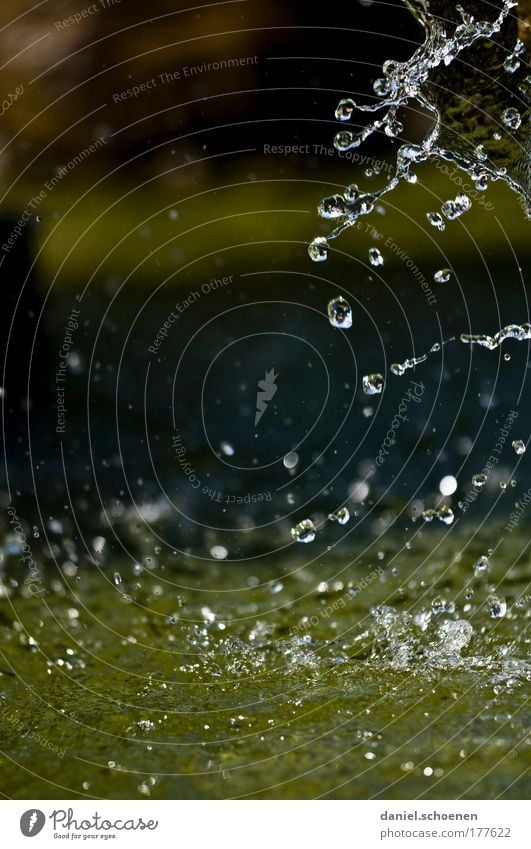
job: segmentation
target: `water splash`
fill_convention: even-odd
[[[461,334],[460,338],[461,342],[469,344],[476,344],[487,348],[490,350],[496,350],[506,339],[514,339],[518,341],[526,341],[531,339],[531,324],[525,323],[521,325],[514,324],[508,325],[500,330],[492,336],[485,334]]]
[[[493,99],[491,114],[498,117],[498,128],[493,133],[491,119],[483,126],[481,115],[491,109],[474,110],[474,126],[468,126],[472,120],[465,112],[459,92],[463,84],[463,70],[453,63],[467,50],[467,76],[482,73],[482,53],[488,41],[490,66],[497,68],[497,59],[502,74],[518,75],[525,48],[518,40],[508,57],[505,44],[493,45],[490,41],[494,36],[514,41],[515,19],[509,13],[516,4],[510,0],[504,0],[494,20],[477,19],[457,4],[455,13],[445,7],[444,14],[437,14],[437,0],[412,0],[408,5],[424,26],[426,36],[424,42],[405,63],[387,59],[382,68],[382,75],[372,84],[379,101],[361,105],[351,98],[342,98],[336,110],[336,118],[342,122],[351,121],[357,113],[379,114],[369,124],[355,130],[342,128],[333,139],[336,150],[343,152],[358,147],[374,133],[382,131],[391,139],[400,136],[404,130],[397,116],[398,110],[413,104],[429,113],[432,119],[431,127],[419,144],[402,144],[398,149],[395,168],[384,187],[365,193],[355,185],[321,202],[317,211],[324,219],[334,218],[340,223],[326,238],[318,237],[310,244],[309,253],[314,262],[327,259],[328,242],[356,223],[358,218],[371,212],[379,199],[396,188],[400,181],[415,182],[411,166],[430,160],[441,159],[452,163],[472,177],[478,189],[485,190],[490,181],[502,180],[523,197],[530,214],[530,170],[527,156],[529,125],[527,118],[531,101],[529,77],[515,80],[518,95],[507,93],[508,85],[497,86],[485,96]],[[470,209],[472,202],[465,194],[442,204],[441,212],[427,211],[427,218],[432,225],[442,231],[446,226],[444,218],[451,221]],[[525,107],[525,115],[505,100],[516,97]],[[467,126],[456,132],[456,119]],[[440,82],[450,75],[451,84]],[[441,91],[447,102],[441,101]]]

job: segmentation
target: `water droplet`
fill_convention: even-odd
[[[355,137],[353,133],[344,129],[343,131],[338,132],[334,138],[334,145],[337,150],[342,151],[347,151],[350,147],[357,146],[355,143]]]
[[[283,459],[283,463],[286,469],[293,469],[297,465],[299,461],[299,455],[295,452],[288,452]]]
[[[342,525],[346,524],[350,520],[350,515],[349,510],[345,507],[343,507],[332,513],[328,514],[328,519],[331,521],[336,521]]]
[[[319,216],[325,219],[333,219],[338,218],[346,214],[347,211],[344,199],[341,195],[338,194],[322,199],[318,205],[317,211]]]
[[[522,119],[520,114],[517,109],[513,107],[509,107],[503,111],[501,116],[504,123],[507,127],[513,130],[517,130],[520,127]]]
[[[448,220],[454,220],[470,209],[472,205],[470,198],[464,194],[458,194],[454,200],[449,200],[444,202],[441,207],[441,211]]]
[[[116,586],[118,586],[122,584],[122,577],[120,573],[118,572],[114,572],[114,582]]]
[[[227,456],[233,456],[235,452],[233,446],[229,443],[225,441],[224,441],[220,443],[220,448],[223,454]]]
[[[444,523],[448,525],[453,524],[455,516],[451,508],[446,505],[442,505],[438,510],[438,519]]]
[[[438,615],[446,611],[446,603],[445,599],[439,596],[432,600],[431,604],[431,608],[434,615]]]
[[[491,595],[487,600],[487,606],[491,618],[502,618],[506,615],[507,609],[507,605],[505,600],[501,597],[495,595]]]
[[[518,57],[511,53],[511,55],[507,57],[503,65],[504,69],[510,74],[514,74],[515,70],[516,72],[520,66],[520,61]]]
[[[353,183],[346,187],[344,191],[344,196],[345,200],[349,203],[354,203],[357,199],[360,194],[360,191],[357,185]]]
[[[291,529],[291,534],[294,541],[302,543],[309,543],[314,541],[316,534],[316,527],[310,519],[303,520]]]
[[[313,262],[318,262],[324,261],[327,259],[328,255],[329,246],[326,238],[320,236],[313,239],[308,248],[308,253]]]
[[[373,373],[363,377],[362,384],[364,393],[369,395],[380,394],[384,387],[384,378],[382,374],[378,373]]]
[[[475,488],[479,490],[483,488],[487,481],[487,477],[484,473],[475,474],[472,478],[472,483]]]
[[[474,564],[474,575],[478,576],[491,570],[491,566],[490,561],[486,555],[482,555]]]
[[[356,104],[354,100],[350,98],[346,98],[340,100],[336,109],[335,114],[336,119],[342,121],[346,121],[350,119],[354,110],[356,109]]]
[[[454,494],[457,489],[457,479],[453,476],[449,475],[442,478],[439,484],[439,490],[443,496],[448,496]]]
[[[377,78],[373,83],[373,90],[377,95],[381,97],[385,95],[389,92],[390,88],[390,82],[385,78]]]
[[[333,327],[341,329],[349,329],[352,325],[352,311],[350,305],[343,297],[340,296],[329,301],[327,310],[330,323]]]
[[[434,274],[434,278],[435,282],[442,283],[447,283],[451,277],[451,273],[450,269],[446,268],[438,269]]]
[[[515,451],[517,455],[521,455],[525,453],[526,449],[526,447],[525,443],[521,440],[515,440],[512,442],[512,446]]]
[[[436,212],[426,212],[426,217],[430,224],[438,229],[438,230],[443,231],[445,230],[445,223],[440,213]]]
[[[446,524],[449,525],[453,523],[455,518],[454,514],[451,508],[446,505],[443,505],[436,509],[427,509],[422,512],[422,517],[425,522],[432,522],[436,518]]]
[[[384,264],[384,259],[379,249],[374,247],[371,247],[368,252],[369,258],[371,265],[376,267]]]
[[[228,555],[228,551],[225,546],[219,545],[215,545],[210,548],[210,552],[211,556],[215,559],[220,560],[226,559]]]
[[[386,120],[384,131],[387,136],[393,138],[399,136],[403,133],[404,127],[399,121],[394,118],[388,118],[387,122]]]

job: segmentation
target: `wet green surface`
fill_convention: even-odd
[[[491,558],[492,570],[474,577],[473,565],[498,536],[475,538],[462,527],[447,535],[418,527],[408,549],[390,538],[366,551],[360,541],[310,566],[303,566],[298,550],[267,568],[218,563],[197,572],[187,561],[134,575],[131,565],[115,564],[120,576],[82,568],[71,577],[46,575],[47,595],[38,600],[13,592],[1,605],[2,792],[13,798],[314,798],[520,798],[526,793],[526,772],[531,764],[529,744],[529,655],[528,534],[524,528],[505,536]],[[507,600],[507,615],[492,619],[488,598],[494,592]]]

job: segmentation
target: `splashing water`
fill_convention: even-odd
[[[502,180],[524,197],[529,213],[530,193],[530,170],[525,152],[529,124],[519,110],[510,104],[500,111],[498,94],[492,109],[499,117],[496,133],[481,127],[484,140],[478,145],[478,127],[474,133],[456,132],[450,120],[442,120],[441,90],[445,93],[447,111],[457,103],[461,113],[464,107],[459,101],[459,87],[453,78],[450,86],[438,82],[444,74],[459,73],[450,67],[465,52],[483,48],[486,42],[514,25],[509,13],[515,4],[510,0],[504,0],[497,16],[492,20],[478,20],[460,6],[456,6],[457,20],[449,20],[450,11],[445,9],[443,16],[431,12],[433,4],[419,0],[410,5],[426,30],[425,41],[405,63],[387,59],[382,68],[383,75],[374,81],[373,89],[379,101],[373,104],[358,104],[351,97],[340,100],[335,115],[340,122],[351,121],[357,113],[380,114],[368,124],[357,130],[341,129],[333,139],[337,151],[344,152],[359,146],[374,133],[382,130],[390,139],[400,136],[404,130],[397,116],[398,110],[413,103],[430,114],[433,123],[420,144],[402,144],[398,149],[394,172],[383,187],[370,192],[361,191],[353,184],[343,194],[323,199],[318,208],[319,216],[338,220],[338,226],[327,236],[314,239],[309,248],[309,256],[316,262],[327,258],[328,242],[356,223],[358,218],[372,212],[378,199],[395,189],[401,180],[416,181],[410,166],[436,159],[450,161],[473,178],[477,189],[484,190],[490,181]],[[472,202],[464,193],[446,202],[439,211],[426,211],[428,222],[441,231],[445,229],[445,219],[452,221],[471,208]],[[502,61],[503,71],[513,76],[519,71],[525,48],[518,40],[512,53]],[[530,102],[528,76],[517,84],[521,99]],[[503,130],[513,133],[522,130],[522,140],[514,147],[511,138],[504,139]]]

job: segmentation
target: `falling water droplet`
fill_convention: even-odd
[[[351,118],[352,114],[356,107],[356,104],[354,100],[350,98],[346,98],[340,100],[336,109],[335,114],[336,119],[342,121],[346,121]]]
[[[384,259],[379,249],[374,247],[371,247],[368,252],[369,258],[371,265],[376,267],[384,264]]]
[[[481,555],[474,565],[474,575],[478,576],[489,571],[490,571],[491,566],[489,558],[485,555]]]
[[[522,120],[521,116],[517,109],[513,107],[509,107],[502,112],[502,119],[505,125],[512,130],[516,130],[520,127]]]
[[[352,311],[350,305],[343,297],[340,296],[333,299],[329,302],[327,310],[330,323],[333,327],[341,329],[349,329],[352,325]]]
[[[350,520],[350,515],[349,511],[346,507],[342,507],[336,511],[328,514],[328,519],[331,521],[336,521],[342,525],[346,524]]]
[[[338,194],[323,199],[320,202],[317,209],[319,216],[325,219],[333,219],[338,218],[346,214],[346,208],[344,198]]]
[[[434,278],[435,282],[442,283],[447,283],[451,277],[451,273],[450,269],[446,268],[438,269],[434,274]]]
[[[303,520],[291,529],[291,534],[294,541],[302,543],[310,543],[315,539],[316,533],[316,527],[310,519]]]
[[[320,236],[313,239],[308,248],[308,253],[313,262],[318,262],[324,261],[327,259],[328,255],[329,246],[326,238]]]
[[[215,559],[221,560],[226,559],[228,555],[228,551],[226,547],[221,545],[215,545],[210,548],[210,552],[211,556]]]
[[[363,377],[362,384],[364,393],[369,395],[380,394],[384,387],[384,378],[382,374],[378,373],[373,373]]]
[[[521,455],[525,453],[526,449],[526,447],[525,443],[521,440],[515,440],[512,442],[512,446],[515,451],[516,455]]]
[[[448,220],[454,220],[470,209],[472,205],[470,198],[464,194],[458,194],[454,200],[449,200],[444,202],[441,207],[441,211]]]
[[[286,469],[292,469],[298,464],[299,458],[298,454],[295,452],[288,452],[283,459],[283,463]]]
[[[495,595],[491,595],[487,600],[487,606],[491,618],[502,618],[506,615],[507,609],[507,605],[505,599]]]
[[[438,230],[443,231],[445,230],[445,223],[440,213],[436,212],[426,212],[426,217],[430,224],[438,229]]]
[[[475,474],[472,478],[472,483],[475,488],[479,490],[483,488],[487,481],[487,477],[484,473]]]

